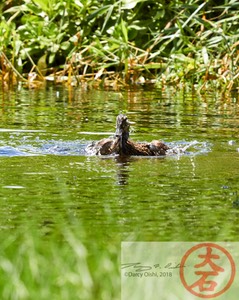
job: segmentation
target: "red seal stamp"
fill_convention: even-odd
[[[186,289],[191,293],[196,296],[202,298],[214,298],[224,293],[229,289],[233,282],[235,275],[235,263],[230,253],[226,249],[219,245],[214,243],[201,243],[194,246],[187,251],[183,257],[181,261],[180,268],[180,277],[181,281]]]

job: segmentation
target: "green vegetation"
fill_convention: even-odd
[[[105,84],[115,82],[133,83],[149,81],[165,84],[171,83],[176,84],[188,82],[193,85],[198,84],[202,87],[212,84],[217,87],[223,87],[229,89],[236,88],[238,84],[238,13],[239,4],[237,0],[204,1],[200,0],[174,1],[165,0],[161,1],[147,0],[80,0],[24,0],[20,1],[8,0],[1,4],[0,43],[1,72],[2,82],[13,82],[17,79],[33,81],[32,76],[33,72],[38,74],[38,80],[43,80],[46,75],[54,74],[55,80],[64,81],[76,84],[83,80],[91,79],[99,80]]]
[[[120,285],[119,266],[116,262],[119,258],[120,246],[109,243],[107,250],[105,244],[100,245],[99,241],[95,242],[89,240],[86,245],[81,242],[83,234],[80,225],[78,231],[74,230],[67,224],[64,230],[62,225],[60,228],[54,228],[55,232],[53,235],[46,226],[41,228],[27,226],[27,228],[15,230],[12,235],[10,230],[4,234],[4,231],[1,232],[0,263],[0,277],[1,275],[0,289],[1,299],[28,300],[36,299],[40,300],[47,299],[57,300],[62,299],[67,300],[78,299],[82,300],[93,299],[115,300],[120,298]]]

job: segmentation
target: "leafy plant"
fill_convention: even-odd
[[[40,61],[42,66],[58,68],[60,74],[69,75],[71,79],[76,78],[79,83],[79,78],[94,74],[96,78],[111,76],[115,71],[115,78],[123,79],[127,82],[137,82],[138,78],[143,76],[160,82],[171,83],[188,82],[205,86],[215,80],[219,80],[222,86],[231,88],[237,86],[238,71],[237,60],[238,37],[237,26],[239,17],[237,13],[239,6],[238,2],[234,0],[207,1],[199,0],[175,1],[131,0],[104,0],[100,1],[92,0],[22,0],[19,5],[2,4],[3,14],[0,26],[1,35],[0,40],[0,48],[16,70],[29,72]]]

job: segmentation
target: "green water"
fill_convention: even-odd
[[[238,99],[233,96],[225,98],[209,93],[203,96],[183,91],[138,88],[138,89],[120,91],[105,91],[82,88],[68,90],[60,87],[49,87],[44,90],[27,90],[21,89],[10,92],[1,92],[0,112],[1,116],[0,162],[1,166],[0,181],[0,236],[17,236],[33,226],[40,235],[57,244],[59,228],[67,228],[80,233],[78,237],[83,244],[102,245],[97,253],[108,253],[113,246],[115,251],[113,263],[116,271],[119,267],[120,242],[129,240],[150,241],[237,241],[239,230],[239,197],[237,193],[239,186],[239,143],[238,139],[239,111]],[[199,144],[185,154],[161,158],[147,158],[133,157],[126,159],[86,156],[83,149],[89,142],[109,136],[114,132],[116,115],[122,111],[126,112],[130,121],[134,122],[130,139],[140,141],[150,141],[154,139],[162,139],[170,145],[184,145],[195,141]],[[119,285],[112,286],[108,283],[111,290],[115,288],[115,300],[119,295]],[[17,242],[12,249],[18,249]],[[112,295],[105,299],[114,299]],[[88,249],[90,255],[92,245]]]

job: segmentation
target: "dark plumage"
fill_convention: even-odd
[[[106,138],[99,141],[95,142],[88,146],[86,150],[89,154],[102,155],[106,155],[117,154],[123,156],[131,156],[129,155],[138,156],[159,156],[166,155],[167,150],[169,150],[169,147],[160,141],[155,140],[150,143],[136,143],[129,140],[129,133],[130,123],[125,115],[121,114],[117,116],[116,125],[116,131],[114,137],[110,138]]]

